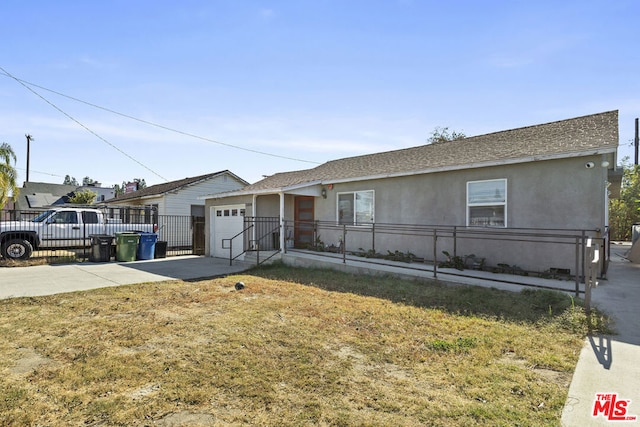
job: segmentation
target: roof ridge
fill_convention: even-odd
[[[163,194],[197,182],[208,178],[227,173],[235,175],[227,169],[220,171],[191,177],[187,177],[180,179],[152,185],[136,191],[117,196],[111,200],[115,202],[120,201],[137,198],[138,197],[150,196]]]
[[[324,180],[335,182],[341,182],[356,179],[378,179],[376,177],[397,176],[428,171],[454,170],[465,165],[476,168],[485,166],[525,161],[538,158],[556,158],[566,156],[574,156],[578,153],[609,152],[616,149],[619,143],[618,122],[618,109],[603,112],[494,132],[441,143],[423,145],[330,160],[311,169],[301,170],[285,173],[278,173],[245,187],[242,191],[259,190],[276,190],[306,182],[311,183]]]
[[[330,163],[347,160],[362,159],[371,156],[376,156],[400,153],[404,151],[412,151],[423,149],[429,146],[442,146],[457,143],[474,143],[474,139],[478,140],[493,136],[514,132],[523,131],[529,129],[544,127],[560,123],[564,123],[573,121],[582,120],[592,117],[601,116],[614,113],[617,115],[618,109],[608,111],[580,116],[567,119],[557,120],[539,124],[523,126],[510,129],[486,133],[478,135],[468,136],[458,139],[435,143],[431,143],[414,146],[395,149],[384,151],[334,159],[328,161],[311,169],[312,170],[320,168]]]
[[[524,126],[514,128],[510,129],[486,133],[487,134],[483,134],[471,136],[462,139],[469,139],[489,136],[528,129],[542,127],[560,123],[570,122],[571,121],[582,120],[591,117],[599,116],[614,113],[618,114],[618,110],[612,110],[603,112],[585,115],[571,118],[552,121],[544,123]],[[446,141],[449,142],[453,142],[458,140]]]

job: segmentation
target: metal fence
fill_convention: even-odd
[[[9,245],[13,244],[18,251],[22,245],[30,251],[30,258],[59,258],[73,260],[85,260],[90,257],[91,247],[91,235],[102,234],[112,234],[111,231],[141,231],[156,232],[161,246],[166,247],[166,256],[204,254],[204,217],[159,215],[147,207],[138,209],[116,208],[101,209],[105,222],[94,214],[78,212],[76,216],[68,215],[55,220],[45,215],[46,210],[19,211],[15,210],[0,210],[0,258],[7,258]]]
[[[472,269],[512,274],[516,276],[533,276],[576,281],[576,293],[581,292],[579,283],[584,283],[586,268],[593,268],[593,259],[588,259],[587,242],[598,246],[602,255],[596,264],[599,275],[605,275],[608,266],[609,242],[607,230],[499,228],[405,224],[371,224],[364,226],[341,225],[334,222],[284,221],[284,236],[296,235],[296,230],[313,230],[313,242],[294,246],[286,245],[285,251],[310,250],[319,255],[335,256],[341,254],[343,263],[348,263],[347,255],[382,264],[386,261],[427,264],[436,278],[439,268],[446,267],[459,270]]]

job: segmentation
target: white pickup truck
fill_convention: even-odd
[[[137,232],[157,232],[157,224],[134,224],[124,223],[120,220],[108,218],[101,210],[97,209],[72,208],[58,208],[47,210],[30,221],[0,221],[0,254],[7,259],[26,259],[30,258],[34,250],[68,249],[89,247],[91,243],[90,235],[109,235],[113,236],[118,232],[132,231]]]

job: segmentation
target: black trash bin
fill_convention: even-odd
[[[155,244],[155,252],[154,256],[156,259],[161,258],[166,258],[167,248],[168,241],[157,241]]]
[[[93,234],[89,235],[90,239],[91,248],[89,256],[89,262],[109,262],[111,258],[113,238],[113,236],[100,234]]]

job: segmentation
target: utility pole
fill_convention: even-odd
[[[35,139],[29,134],[25,134],[25,136],[27,140],[27,154],[26,173],[26,182],[29,182],[30,159],[30,142]]]

